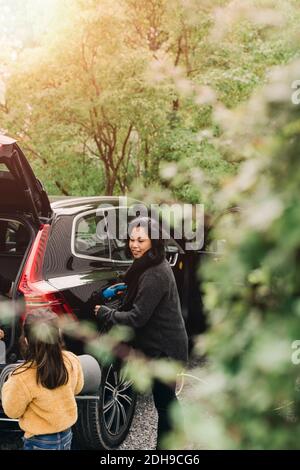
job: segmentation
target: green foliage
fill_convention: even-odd
[[[8,29],[15,35],[7,34],[1,54],[6,94],[0,101],[1,127],[19,139],[27,152],[38,175],[44,182],[48,191],[53,194],[95,195],[101,193],[111,194],[126,193],[131,189],[136,189],[136,181],[149,188],[154,184],[169,190],[171,197],[194,202],[207,202],[211,200],[210,194],[220,187],[221,181],[237,171],[237,162],[232,162],[221,144],[223,139],[213,113],[215,102],[232,108],[248,98],[254,88],[266,80],[265,73],[269,65],[285,63],[294,54],[295,48],[292,38],[299,20],[299,10],[293,0],[283,0],[277,3],[278,13],[271,12],[273,2],[265,0],[255,7],[248,1],[237,3],[234,11],[229,1],[210,2],[154,0],[146,3],[139,0],[119,0],[113,4],[107,0],[83,2],[78,0],[48,1],[47,5],[52,6],[48,28],[46,32],[46,17],[34,0],[15,1],[16,16],[10,15]],[[160,175],[165,161],[179,163],[179,170],[193,165],[203,172],[206,186],[200,188],[179,178],[170,185]],[[4,22],[6,10],[3,6],[1,16]],[[203,132],[211,133],[211,137],[202,137]],[[20,32],[27,30],[26,37]]]
[[[251,138],[248,142],[248,148],[240,147],[240,152],[247,151],[247,160],[236,178],[222,190],[217,199],[227,205],[239,202],[240,212],[238,217],[233,215],[219,223],[215,235],[227,239],[226,257],[217,263],[207,263],[202,273],[205,277],[206,306],[210,313],[211,331],[199,346],[209,352],[210,362],[209,373],[205,376],[207,384],[199,386],[197,401],[201,407],[197,417],[203,424],[198,431],[199,443],[202,435],[208,447],[219,447],[251,449],[292,449],[299,448],[298,438],[300,405],[299,384],[299,367],[292,362],[292,343],[300,338],[299,313],[299,287],[300,219],[297,200],[300,183],[300,171],[298,163],[300,148],[299,129],[300,107],[291,101],[291,85],[300,74],[300,62],[295,62],[288,67],[275,71],[269,84],[244,107],[238,112],[240,128],[248,127]],[[210,440],[205,432],[207,423],[202,416],[205,408],[213,417],[208,421],[213,430]],[[254,109],[262,118],[259,131],[252,123]],[[211,393],[212,384],[217,384],[215,394]],[[224,439],[213,440],[224,433]]]

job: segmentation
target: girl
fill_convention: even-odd
[[[28,314],[24,322],[21,340],[25,362],[14,370],[2,389],[2,404],[4,411],[9,418],[19,419],[19,427],[25,431],[24,440],[24,450],[70,450],[72,438],[71,426],[77,421],[77,409],[75,397],[83,388],[83,373],[79,360],[73,353],[63,350],[61,336],[58,324],[58,318],[52,311],[40,309]]]
[[[131,326],[135,332],[134,347],[141,351],[147,356],[153,358],[169,358],[184,362],[187,360],[188,348],[188,340],[182,315],[177,287],[173,272],[165,256],[165,248],[161,231],[157,223],[149,218],[141,217],[132,221],[129,225],[128,234],[129,232],[128,246],[135,260],[125,275],[124,280],[128,288],[126,296],[119,310],[111,309],[105,306],[95,306],[95,314],[100,327],[104,331],[117,324]],[[156,379],[152,388],[155,406],[158,413],[158,428],[157,449],[163,449],[163,437],[171,430],[171,424],[168,412],[170,406],[176,399],[175,388],[176,384],[166,384]]]

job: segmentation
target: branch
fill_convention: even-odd
[[[177,66],[178,66],[178,65],[182,51],[182,44],[181,46],[182,40],[182,36],[180,36],[177,41],[178,46],[175,60],[174,65]]]
[[[116,170],[118,170],[120,166],[121,162],[123,162],[125,158],[126,154],[126,149],[129,138],[130,137],[133,126],[131,123],[128,129],[127,134],[122,146],[122,149],[120,158],[119,158],[116,166]]]
[[[55,180],[55,184],[60,191],[66,196],[70,196],[70,193],[62,186],[60,182]]]
[[[83,62],[83,67],[86,72],[88,72],[88,65],[85,55],[85,46],[84,41],[82,36],[81,49],[81,55]]]
[[[85,142],[84,145],[85,149],[86,147],[88,151],[94,155],[98,157],[99,157],[99,151],[98,153],[96,152]]]
[[[6,114],[10,113],[9,112],[9,110],[7,104],[7,103],[3,104],[0,104],[0,110],[4,112]]]

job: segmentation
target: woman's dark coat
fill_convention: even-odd
[[[179,361],[186,362],[188,354],[188,341],[181,309],[179,296],[175,279],[172,269],[165,258],[160,264],[150,267],[139,276],[137,292],[131,309],[127,311],[117,310],[111,309],[102,305],[98,311],[97,316],[102,325],[107,325],[112,326],[117,324],[132,327],[135,332],[134,348],[141,350],[146,356],[155,357],[165,356]]]

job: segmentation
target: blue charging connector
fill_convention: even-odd
[[[124,283],[120,283],[108,287],[102,291],[102,293],[103,297],[107,300],[109,300],[113,298],[127,290],[127,285]]]

